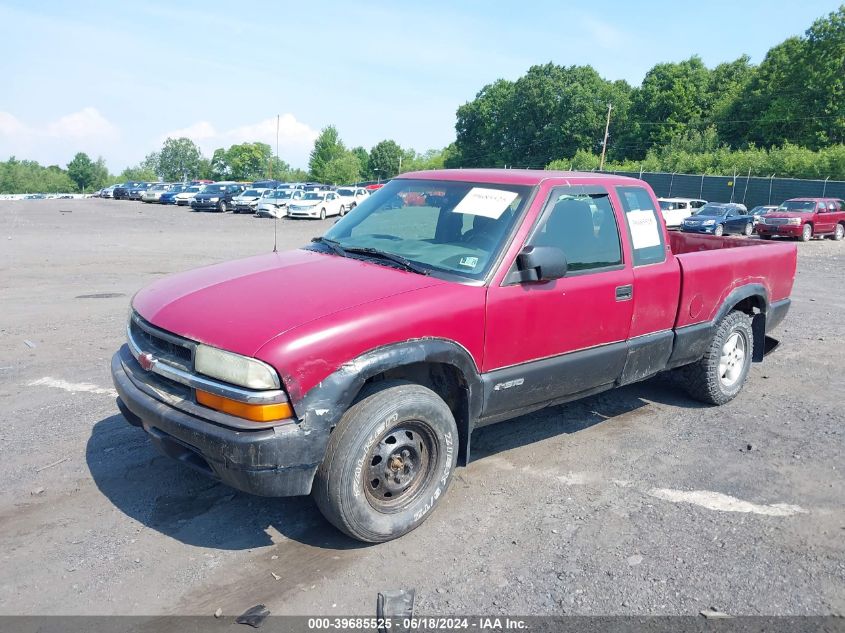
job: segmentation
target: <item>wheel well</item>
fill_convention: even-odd
[[[740,301],[731,308],[731,311],[738,310],[743,312],[753,317],[756,314],[763,313],[765,310],[765,298],[759,295],[753,295]]]
[[[753,362],[762,362],[765,346],[766,318],[766,302],[764,297],[760,295],[753,295],[740,301],[732,307],[731,311],[740,311],[752,317],[752,329],[754,340],[754,347]]]
[[[469,415],[469,387],[466,379],[461,371],[456,366],[445,363],[419,362],[393,368],[370,377],[363,385],[361,391],[369,385],[385,380],[406,380],[429,388],[441,397],[453,413],[459,434],[459,462],[466,456],[469,443],[470,424]]]

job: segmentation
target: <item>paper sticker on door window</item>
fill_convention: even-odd
[[[514,192],[493,189],[473,187],[453,209],[453,213],[458,213],[484,216],[497,220],[511,204],[518,194]]]
[[[471,257],[468,256],[460,258],[459,265],[474,269],[478,263],[478,257]]]
[[[630,229],[634,249],[642,249],[660,245],[660,235],[657,221],[652,211],[634,210],[626,214]]]

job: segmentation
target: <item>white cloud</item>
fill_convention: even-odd
[[[86,107],[79,111],[64,115],[55,120],[40,124],[27,123],[9,112],[0,112],[0,147],[6,155],[0,156],[0,160],[5,160],[10,154],[47,163],[68,161],[75,152],[84,151],[95,157],[100,155],[105,144],[117,141],[121,136],[120,130],[101,114],[96,108]]]
[[[623,39],[623,35],[621,31],[609,23],[588,15],[581,17],[581,23],[583,27],[594,41],[603,48],[610,49],[619,47]]]
[[[243,125],[219,132],[210,121],[200,121],[183,128],[170,131],[160,137],[161,143],[167,138],[187,137],[197,143],[205,154],[209,156],[217,148],[245,142],[265,142],[275,150],[276,142],[277,119],[273,117],[255,123]],[[295,166],[302,166],[307,162],[307,158],[319,133],[308,125],[300,121],[292,114],[288,113],[279,116],[278,127],[279,157]]]

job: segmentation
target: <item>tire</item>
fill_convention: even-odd
[[[218,204],[217,210],[221,213],[225,213],[227,210],[227,205],[225,201],[221,200]]]
[[[341,205],[339,209],[339,216],[342,217],[346,214],[346,209],[345,205]]]
[[[808,242],[812,239],[813,233],[813,228],[810,224],[806,224],[803,226],[802,233],[800,240],[803,242]]]
[[[753,354],[753,334],[751,317],[743,312],[733,311],[724,317],[719,323],[707,351],[701,359],[695,363],[679,368],[678,374],[681,384],[692,398],[708,404],[721,405],[730,401],[738,394],[747,379]]]
[[[743,232],[745,236],[752,236],[754,227],[752,222],[750,222],[746,224],[746,225]]]
[[[836,226],[835,231],[831,238],[835,241],[841,241],[845,235],[845,225],[838,223]]]
[[[320,212],[320,220],[325,220],[326,218],[326,209],[324,208],[322,208]]]
[[[724,227],[721,223],[715,227],[714,231],[714,235],[717,236],[722,236],[724,233]]]
[[[418,527],[430,514],[448,488],[457,461],[458,435],[454,417],[446,404],[436,393],[421,385],[400,381],[384,381],[376,384],[345,413],[330,437],[325,457],[316,474],[312,491],[313,498],[326,519],[347,535],[361,541],[375,543],[395,539]],[[401,472],[406,476],[402,482],[392,474]]]

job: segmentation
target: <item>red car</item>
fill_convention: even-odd
[[[353,538],[373,542],[390,540],[420,525],[444,496],[458,464],[468,463],[472,429],[675,369],[692,397],[713,405],[728,402],[740,392],[753,361],[760,361],[776,342],[766,335],[787,315],[796,267],[796,245],[667,232],[654,192],[641,180],[603,174],[508,170],[448,170],[402,174],[304,248],[200,268],[164,278],[141,290],[133,299],[126,344],[114,355],[111,367],[122,413],[166,454],[233,487],[262,496],[312,495],[329,521]],[[396,205],[396,201],[423,198],[426,205]]]
[[[775,236],[799,238],[805,242],[816,236],[828,236],[838,241],[845,237],[845,203],[841,199],[827,198],[794,198],[783,202],[776,210],[761,216],[755,229],[762,239],[770,239]]]

